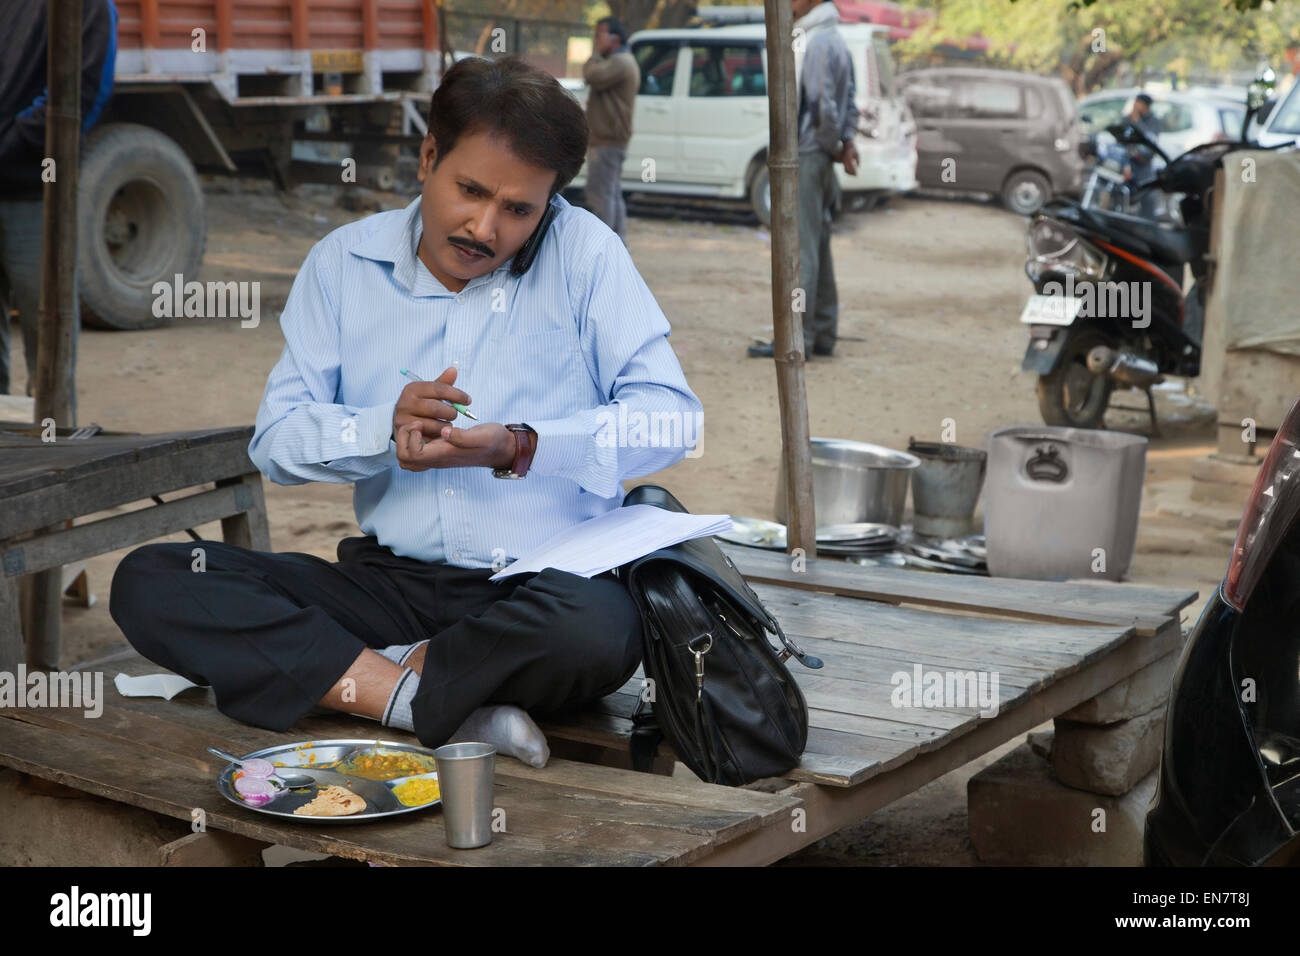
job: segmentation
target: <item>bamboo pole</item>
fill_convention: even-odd
[[[771,195],[773,337],[783,452],[787,467],[787,551],[800,547],[808,558],[816,555],[810,436],[805,388],[802,319],[793,309],[793,295],[800,273],[797,213],[797,91],[795,87],[792,13],[788,0],[764,0],[768,67],[769,134],[768,166]]]
[[[80,93],[82,36],[82,0],[48,0],[46,157],[54,159],[54,178],[44,184],[41,290],[35,386],[35,423],[51,418],[58,428],[71,428],[76,422],[74,334],[80,318],[76,284],[78,155],[81,118]],[[26,626],[28,663],[38,667],[57,668],[60,659],[62,568],[56,568],[33,575]]]
[[[54,160],[54,179],[44,184],[42,267],[38,348],[34,389],[36,419],[53,418],[59,427],[75,426],[75,396],[73,338],[79,312],[76,285],[78,155],[81,117],[80,94],[82,31],[82,0],[48,0],[46,156]]]

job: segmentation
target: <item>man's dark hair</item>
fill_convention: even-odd
[[[587,120],[583,109],[552,75],[530,66],[515,55],[495,60],[475,56],[459,61],[446,72],[432,98],[427,127],[437,146],[435,168],[463,136],[479,132],[495,133],[505,138],[512,152],[530,164],[557,171],[548,199],[566,186],[580,170],[586,154],[588,138]]]
[[[1137,102],[1141,102],[1149,107],[1153,104],[1153,100],[1151,96],[1143,92],[1136,95],[1135,100]]]
[[[604,24],[609,34],[618,36],[622,45],[627,45],[628,35],[625,27],[614,16],[608,16],[597,21],[596,28]]]

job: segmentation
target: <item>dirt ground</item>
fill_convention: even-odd
[[[1024,221],[989,203],[906,197],[872,213],[846,215],[837,225],[833,246],[841,305],[840,342],[834,358],[810,361],[806,373],[811,433],[905,448],[909,436],[938,440],[944,418],[955,419],[957,443],[979,446],[991,430],[1010,424],[1040,424],[1032,376],[1018,370],[1027,338],[1017,319],[1030,287],[1023,273]],[[216,179],[207,184],[208,247],[201,280],[261,281],[262,324],[244,329],[237,320],[179,320],[168,328],[132,333],[83,330],[79,354],[78,389],[82,423],[149,433],[253,423],[267,376],[283,347],[277,319],[299,265],[313,243],[333,228],[365,214],[341,208],[329,187],[302,187],[283,197],[259,181]],[[671,342],[705,410],[703,454],[646,479],[667,486],[695,512],[772,518],[780,449],[776,386],[772,361],[746,358],[745,345],[770,336],[770,236],[756,225],[721,225],[694,214],[683,218],[631,218],[628,229],[631,254],[673,326]],[[1184,498],[1191,461],[1213,445],[1213,422],[1188,402],[1161,401],[1164,435],[1151,443],[1138,553],[1129,576],[1132,581],[1196,588],[1202,596],[1186,613],[1192,618],[1222,577],[1232,533],[1168,515],[1159,502]],[[1018,742],[1013,742],[786,861],[836,865],[977,864],[966,830],[965,780]],[[333,560],[338,539],[356,533],[349,485],[278,486],[266,483],[273,550],[307,552]],[[67,666],[126,646],[106,607],[113,570],[123,551],[89,562],[94,607],[66,607],[62,663]],[[1110,426],[1145,432],[1146,414],[1111,413]],[[20,337],[14,328],[15,395],[24,390]],[[402,196],[371,194],[384,209],[404,204]],[[218,538],[218,525],[195,529]],[[1137,406],[1135,392],[1117,401]]]

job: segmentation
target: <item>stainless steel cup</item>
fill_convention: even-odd
[[[473,848],[488,845],[492,841],[491,823],[492,819],[495,748],[487,743],[463,742],[442,746],[434,751],[437,768],[447,844],[454,848]]]

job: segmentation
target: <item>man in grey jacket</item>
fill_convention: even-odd
[[[830,249],[832,214],[840,194],[833,164],[842,162],[848,175],[855,174],[859,157],[854,142],[858,115],[856,107],[852,61],[845,42],[837,30],[838,12],[832,0],[793,0],[796,80],[799,92],[798,157],[798,222],[800,246],[800,285],[804,292],[803,331],[805,356],[832,356],[837,337],[838,303]],[[773,357],[772,343],[749,347],[750,357]]]
[[[584,66],[583,75],[589,89],[587,107],[589,135],[589,146],[585,192],[590,210],[626,242],[626,207],[621,187],[621,173],[630,136],[640,73],[636,60],[629,50],[625,28],[614,17],[606,17],[597,22],[592,56]]]

